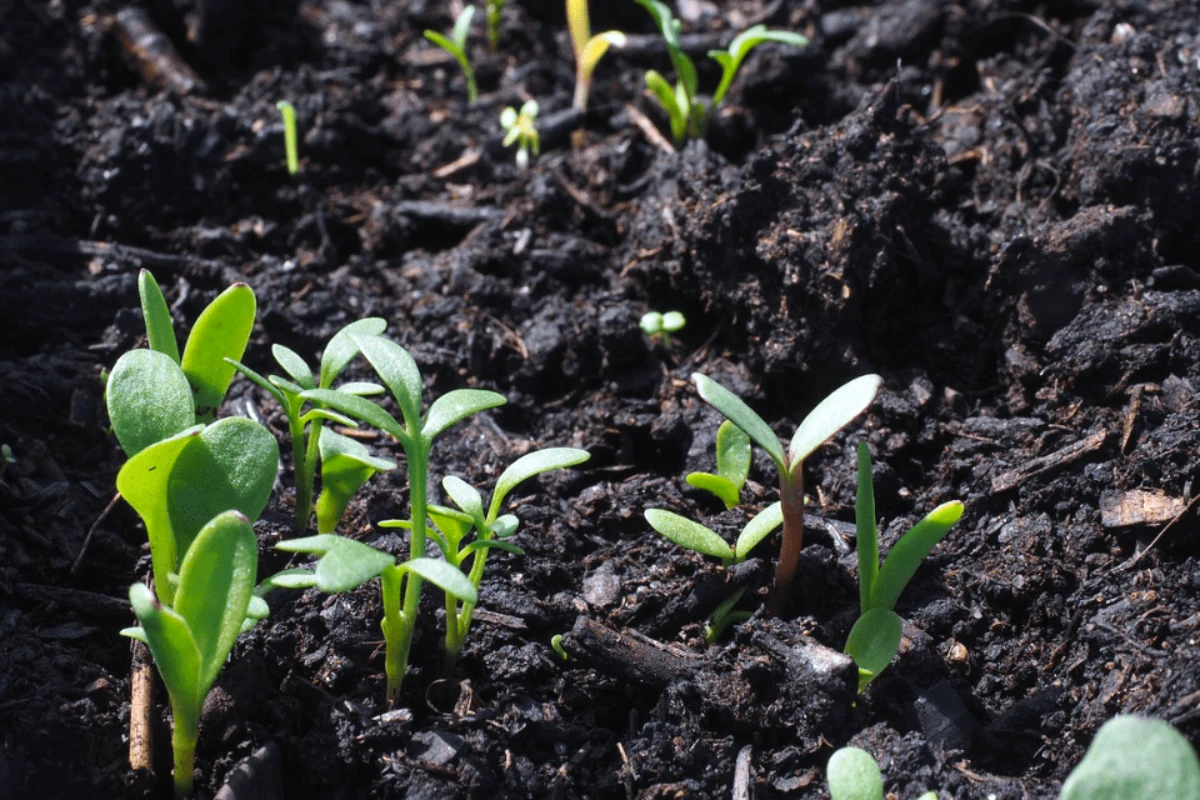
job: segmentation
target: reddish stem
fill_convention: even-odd
[[[768,602],[768,609],[772,615],[779,615],[786,610],[793,580],[799,564],[804,534],[804,497],[802,465],[798,464],[790,476],[785,473],[780,476],[780,494],[783,516],[782,544],[776,570],[775,584]]]

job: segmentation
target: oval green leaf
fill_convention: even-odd
[[[720,384],[704,375],[697,373],[692,376],[701,397],[764,449],[775,463],[781,473],[786,473],[787,469],[783,448],[779,438],[761,417],[751,409],[738,397]]]
[[[122,354],[109,376],[106,393],[108,411],[115,435],[127,455],[132,457],[151,445],[175,435],[195,424],[195,414],[192,393],[188,380],[175,362],[168,355],[152,350],[139,349]]]
[[[186,621],[177,613],[159,603],[153,592],[143,584],[137,583],[130,587],[129,598],[143,635],[138,637],[148,644],[156,665],[171,698],[173,709],[186,719],[197,720],[202,699],[201,692],[202,661],[199,650]]]
[[[1061,800],[1165,800],[1169,798],[1200,798],[1200,764],[1195,751],[1185,738],[1165,721],[1129,716],[1118,716],[1103,725],[1083,758],[1063,784]]]
[[[320,369],[320,388],[328,389],[348,364],[359,352],[358,346],[350,336],[355,335],[376,336],[383,333],[387,324],[383,318],[371,317],[350,323],[337,332],[328,343],[322,355]]]
[[[422,378],[415,362],[406,350],[390,340],[382,337],[351,334],[350,337],[394,396],[408,427],[415,431],[420,429],[420,418],[422,390]]]
[[[474,604],[478,601],[477,593],[469,578],[456,568],[443,561],[423,557],[411,560],[400,566],[401,571],[412,572],[461,601]]]
[[[547,448],[523,455],[507,467],[498,479],[489,508],[487,519],[494,521],[505,498],[519,484],[537,475],[550,471],[572,467],[590,460],[590,453],[584,450],[575,448]]]
[[[431,405],[422,426],[422,435],[427,441],[431,441],[445,429],[472,414],[503,405],[508,401],[503,395],[486,390],[458,389],[449,392],[436,399]]]
[[[740,503],[740,490],[736,485],[726,478],[708,473],[697,472],[688,474],[685,479],[687,483],[695,488],[710,492],[723,502],[727,510],[734,508]]]
[[[395,563],[395,558],[363,543],[343,537],[337,537],[337,542],[319,560],[315,571],[318,589],[327,593],[335,593],[352,590],[380,574]]]
[[[644,513],[645,519],[657,532],[678,545],[702,554],[716,557],[726,561],[734,559],[734,552],[724,540],[709,528],[672,512],[660,509],[647,509]]]
[[[827,766],[827,778],[832,800],[882,800],[884,793],[882,774],[874,758],[868,752],[856,747],[844,747],[836,751],[830,759]]]
[[[272,347],[272,353],[278,365],[286,371],[299,386],[305,389],[316,388],[313,378],[312,370],[300,355],[286,346],[275,344]]]
[[[227,391],[236,370],[223,359],[241,360],[254,324],[256,309],[255,295],[248,285],[239,283],[230,287],[220,294],[198,317],[185,346],[180,366],[190,382],[194,395],[197,422],[211,422]]]
[[[748,476],[751,463],[751,448],[749,436],[729,420],[725,420],[718,429],[716,444],[716,455],[719,475],[725,478],[740,491]]]
[[[789,470],[794,471],[813,452],[864,411],[874,399],[882,383],[882,378],[877,375],[866,375],[853,380],[837,389],[822,401],[802,422],[792,438],[789,449]]]
[[[932,549],[962,517],[965,508],[961,502],[953,501],[941,505],[916,524],[893,546],[877,576],[871,596],[871,608],[893,609],[903,590],[922,562]]]
[[[739,536],[735,546],[735,561],[740,562],[745,560],[753,549],[783,523],[783,515],[781,502],[777,501],[753,517],[745,526]]]
[[[873,608],[861,616],[850,631],[844,652],[854,660],[860,671],[859,692],[886,668],[898,651],[902,637],[903,623],[900,617],[888,608]]]

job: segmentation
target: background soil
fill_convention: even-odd
[[[126,506],[102,517],[122,456],[106,429],[101,374],[143,336],[134,278],[142,265],[154,271],[182,325],[234,279],[256,289],[261,314],[246,361],[262,371],[275,341],[312,357],[345,321],[378,314],[422,366],[429,397],[459,386],[488,387],[508,395],[510,405],[451,430],[435,448],[434,482],[451,473],[483,486],[531,446],[585,446],[592,462],[519,494],[524,558],[496,555],[460,673],[440,684],[437,611],[430,595],[402,712],[384,713],[378,593],[276,595],[271,619],[239,643],[204,720],[198,763],[205,792],[214,792],[251,753],[273,742],[243,797],[728,797],[745,746],[755,797],[820,798],[832,748],[854,742],[876,753],[896,797],[1052,798],[1102,721],[1121,711],[1157,715],[1200,742],[1200,554],[1191,492],[1200,452],[1200,117],[1200,15],[1188,0],[781,2],[679,3],[689,31],[720,40],[756,20],[808,34],[803,52],[767,46],[752,57],[709,140],[668,155],[633,125],[628,103],[663,124],[641,92],[643,70],[668,63],[649,35],[601,64],[581,147],[553,134],[527,174],[498,146],[500,109],[534,96],[548,117],[569,107],[573,68],[560,2],[508,2],[497,55],[474,45],[483,98],[468,109],[457,70],[419,36],[422,28],[448,29],[453,5],[439,2],[144,3],[209,87],[185,97],[146,85],[111,32],[118,2],[12,0],[0,8],[0,435],[17,457],[0,482],[0,792],[2,797],[162,797],[170,774],[164,740],[158,780],[128,773],[127,585],[149,572],[141,524]],[[738,391],[783,433],[832,387],[872,370],[887,382],[871,412],[807,465],[812,513],[833,523],[852,520],[854,442],[871,442],[886,544],[934,504],[959,497],[968,513],[907,589],[898,609],[910,622],[904,653],[852,708],[843,684],[805,672],[805,636],[840,649],[856,610],[855,556],[832,527],[811,530],[793,620],[750,620],[729,642],[704,651],[700,625],[721,592],[718,567],[662,541],[641,519],[650,505],[700,517],[731,537],[742,521],[682,484],[686,470],[710,469],[717,418],[687,380],[700,370]],[[680,646],[687,669],[669,683],[632,674],[616,659],[558,661],[548,642],[583,617]],[[346,520],[344,532],[402,552],[404,542],[370,523],[406,513],[406,489],[377,478]],[[260,526],[264,573],[287,563],[270,546],[289,531],[291,481],[288,471]],[[690,323],[671,348],[645,340],[635,325],[646,309],[684,311]],[[304,172],[293,180],[285,172],[277,99],[297,105]],[[594,4],[594,28],[651,34],[646,13],[627,2]],[[225,412],[257,414],[282,435],[283,417],[257,390],[238,380]],[[759,459],[751,475],[750,509],[774,500],[768,463]],[[203,47],[185,35],[197,10],[212,14]],[[716,85],[712,64],[701,58],[703,85]],[[382,436],[373,450],[399,454]]]

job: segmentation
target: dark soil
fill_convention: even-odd
[[[553,134],[527,174],[498,146],[500,109],[536,97],[546,118],[569,107],[574,70],[560,2],[508,2],[498,55],[474,40],[483,99],[468,109],[460,76],[419,34],[451,26],[451,3],[324,0],[291,3],[146,0],[143,7],[207,84],[186,97],[148,85],[112,33],[119,2],[9,0],[0,16],[0,436],[17,458],[0,482],[0,797],[161,797],[169,792],[169,750],[162,728],[157,779],[129,772],[128,586],[150,571],[140,521],[121,504],[104,516],[122,457],[106,426],[102,372],[143,339],[134,278],[142,265],[154,271],[183,326],[228,283],[243,279],[257,291],[260,316],[246,361],[265,371],[272,342],[312,357],[345,321],[378,314],[423,368],[428,398],[463,385],[500,390],[510,405],[450,430],[435,448],[434,489],[446,473],[488,486],[506,464],[536,444],[587,447],[592,462],[518,494],[525,557],[497,554],[458,674],[440,678],[440,616],[430,593],[401,709],[385,708],[378,588],[330,598],[315,591],[275,595],[272,618],[241,640],[203,719],[198,784],[210,797],[250,755],[269,745],[237,797],[728,798],[743,747],[755,798],[822,798],[827,757],[846,742],[870,748],[900,800],[931,788],[957,800],[1051,799],[1103,720],[1123,711],[1157,715],[1200,743],[1200,542],[1191,493],[1200,462],[1200,17],[1190,0],[887,0],[861,5],[813,0],[689,2],[688,31],[719,39],[758,19],[811,36],[805,51],[766,47],[752,57],[708,140],[667,155],[634,126],[627,102],[664,125],[641,91],[646,67],[669,68],[650,36],[601,64],[581,146]],[[697,370],[726,383],[786,434],[825,392],[869,370],[885,376],[885,390],[866,416],[807,465],[810,512],[833,523],[853,520],[855,442],[871,442],[886,545],[935,503],[962,498],[968,513],[915,578],[897,609],[909,622],[903,654],[854,706],[844,665],[821,672],[816,645],[841,649],[857,606],[855,555],[839,535],[811,525],[792,618],[753,617],[724,644],[704,649],[701,625],[724,591],[718,565],[658,538],[641,519],[646,506],[695,515],[732,537],[743,521],[682,483],[687,470],[712,469],[716,417],[687,380]],[[406,514],[407,491],[397,479],[378,479],[352,508],[343,532],[403,553],[404,541],[370,523]],[[666,675],[586,647],[582,619],[671,645]],[[270,546],[290,531],[292,484],[288,469],[261,523],[262,574],[289,563]],[[288,178],[275,102],[287,97],[299,110],[303,172]],[[643,337],[636,321],[648,309],[684,311],[690,323],[669,348]],[[283,416],[261,392],[238,380],[224,412],[257,414],[283,436]],[[594,27],[652,33],[644,11],[626,3],[594,3]],[[769,464],[760,458],[751,474],[750,509],[774,500]],[[738,574],[755,589],[744,608],[761,606],[769,567],[758,561]],[[549,648],[550,637],[572,630],[565,664]],[[210,14],[200,43],[186,37],[197,11]],[[400,455],[382,435],[373,450]]]

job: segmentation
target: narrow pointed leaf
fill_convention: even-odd
[[[422,390],[422,379],[416,363],[405,349],[388,339],[378,336],[350,335],[352,339],[394,396],[408,425],[417,430],[419,426]]]
[[[347,394],[362,396],[372,396],[382,394],[386,391],[381,385],[370,382],[347,382],[337,387],[336,390]]]
[[[476,540],[467,545],[462,551],[461,555],[465,557],[467,555],[485,549],[500,549],[514,554],[523,556],[525,552],[522,548],[507,542],[494,539]]]
[[[264,597],[276,589],[305,589],[316,585],[316,576],[311,570],[304,568],[290,568],[277,573],[265,580],[255,589],[256,595]]]
[[[712,97],[714,106],[720,103],[747,55],[754,48],[763,43],[772,42],[803,48],[810,42],[807,38],[799,34],[788,31],[767,29],[766,24],[760,24],[751,27],[737,36],[730,44],[727,51],[711,51],[707,54],[720,63],[723,70],[723,76],[719,87]]]
[[[863,413],[874,399],[882,383],[882,378],[877,375],[866,375],[853,380],[839,388],[823,400],[802,422],[793,436],[789,449],[789,469],[794,471],[808,456],[858,416]]]
[[[335,593],[352,590],[378,575],[396,563],[394,557],[358,541],[338,536],[339,541],[321,557],[317,564],[316,571],[317,586],[322,592]]]
[[[283,391],[278,387],[273,384],[265,377],[241,363],[233,359],[225,358],[226,362],[233,366],[235,370],[266,391],[282,405],[287,405]]]
[[[280,376],[272,375],[268,380],[274,386],[286,395],[296,396],[301,394],[306,390],[302,386],[286,378]]]
[[[578,56],[581,65],[580,78],[589,83],[598,63],[610,46],[620,48],[624,47],[627,41],[625,34],[619,31],[607,31],[590,38],[582,49],[582,53]]]
[[[320,388],[330,389],[334,381],[359,352],[358,346],[351,337],[355,335],[377,336],[383,333],[386,328],[386,322],[383,318],[371,317],[350,323],[337,332],[328,343],[322,355],[320,369]]]
[[[175,435],[196,423],[192,392],[187,379],[178,366],[168,355],[152,350],[139,349],[122,354],[109,376],[106,393],[106,404],[115,435],[128,456],[132,457],[151,445]]]
[[[566,0],[566,6],[567,22],[573,50],[578,60],[582,61],[582,55],[591,38],[590,27],[590,18],[588,4],[589,0]]]
[[[507,401],[503,395],[485,390],[460,389],[451,391],[436,399],[431,405],[422,427],[422,436],[429,442],[447,428],[470,415],[478,412],[504,405]]]
[[[894,607],[900,595],[924,559],[934,547],[962,517],[965,508],[961,502],[953,501],[939,506],[909,530],[892,548],[879,571],[871,597],[871,607],[890,609]]]
[[[453,29],[453,40],[460,48],[465,50],[467,39],[469,35],[470,25],[476,9],[472,4],[465,7],[456,20]]]
[[[872,607],[871,598],[876,583],[879,570],[878,538],[871,462],[869,448],[866,442],[862,441],[857,446],[857,486],[855,510],[857,550],[860,590],[860,613],[864,614]]]
[[[247,284],[235,284],[220,294],[199,316],[187,340],[180,365],[191,384],[195,400],[196,422],[209,422],[213,420],[233,378],[235,369],[223,359],[241,360],[252,330],[256,311],[255,295]]]
[[[859,692],[887,667],[898,651],[902,636],[903,622],[899,616],[889,609],[876,607],[863,614],[851,629],[845,649],[846,654],[851,656],[860,671]]]
[[[328,409],[313,409],[300,417],[301,425],[307,425],[317,419],[334,422],[340,425],[351,428],[358,428],[358,423],[353,419],[347,416]]]
[[[647,522],[659,533],[676,544],[699,553],[731,561],[735,557],[732,548],[718,535],[707,527],[669,511],[658,509],[647,509],[644,513]]]
[[[187,623],[181,615],[161,604],[148,587],[140,583],[130,586],[129,598],[143,634],[142,638],[148,645],[160,675],[170,694],[173,706],[194,709],[193,714],[198,715],[201,696],[202,662],[199,650]]]
[[[590,460],[590,454],[585,450],[574,448],[547,448],[523,455],[506,468],[497,481],[489,509],[487,519],[495,519],[504,500],[513,489],[526,480],[546,472],[576,466]]]
[[[707,473],[696,472],[688,474],[685,479],[688,484],[694,487],[711,493],[721,500],[727,509],[735,508],[740,503],[740,489],[733,483],[724,477]]]
[[[150,349],[168,356],[177,366],[181,360],[172,320],[168,306],[161,290],[151,273],[144,269],[139,272],[138,286],[141,303]]]
[[[735,560],[739,562],[745,560],[753,549],[783,523],[782,504],[777,501],[769,506],[754,517],[746,524],[739,536],[735,548]]]
[[[303,391],[300,396],[305,399],[318,402],[356,419],[363,421],[395,437],[403,443],[409,441],[404,426],[377,404],[362,397],[328,389],[317,389]]]
[[[338,545],[345,537],[329,534],[319,534],[321,535],[282,540],[276,543],[275,549],[286,552],[304,553],[322,556]]]
[[[720,384],[704,375],[697,373],[692,376],[701,397],[745,433],[767,452],[782,473],[788,471],[781,441],[763,419],[738,397]]]
[[[123,628],[118,634],[144,643],[148,645],[149,643],[144,630],[141,626]]]
[[[478,599],[476,590],[467,576],[457,569],[444,561],[421,557],[407,562],[400,567],[403,571],[414,573],[462,602],[477,603]]]
[[[298,385],[305,389],[315,388],[312,370],[300,355],[286,346],[276,344],[272,346],[272,353],[279,366],[287,372]]]

